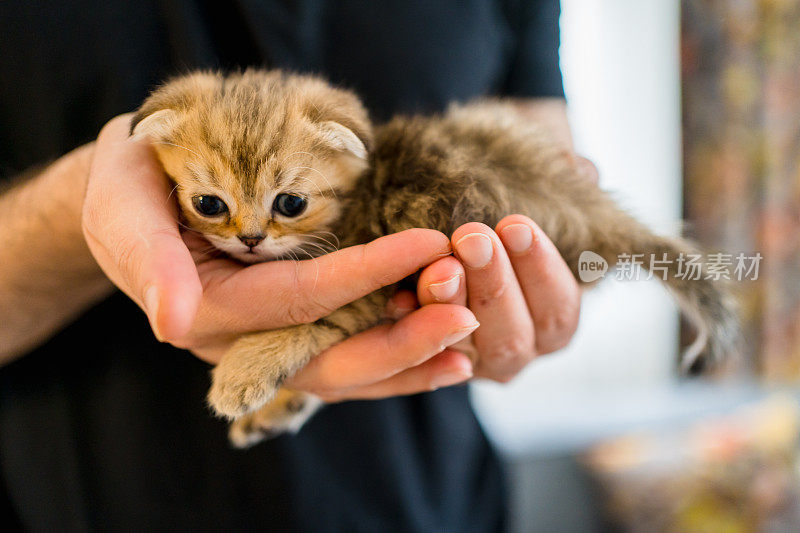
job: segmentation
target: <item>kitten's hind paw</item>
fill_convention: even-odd
[[[232,422],[229,432],[229,440],[235,448],[247,448],[265,440],[273,438],[285,433],[296,433],[305,423],[321,406],[323,402],[315,396],[308,394],[284,389],[280,389],[272,401],[257,411],[248,414]]]
[[[228,434],[229,441],[234,448],[245,449],[264,441],[270,440],[282,434],[282,431],[261,428],[254,426],[251,422],[249,414],[231,423]]]

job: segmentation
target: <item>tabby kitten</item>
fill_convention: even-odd
[[[591,249],[614,266],[620,254],[653,254],[670,259],[673,271],[679,254],[693,253],[694,247],[682,239],[658,236],[621,210],[605,193],[579,175],[569,152],[549,141],[546,133],[500,102],[486,101],[453,107],[443,116],[399,117],[376,129],[375,138],[365,109],[354,94],[331,86],[319,78],[275,71],[249,70],[228,76],[204,71],[176,78],[155,91],[144,103],[132,121],[132,135],[150,138],[167,174],[175,183],[183,220],[220,250],[245,263],[316,256],[328,252],[332,236],[346,247],[413,227],[433,228],[448,234],[467,221],[481,221],[493,227],[506,214],[523,213],[535,220],[553,241],[576,276],[580,252]],[[282,383],[323,350],[379,322],[386,302],[394,290],[389,287],[339,309],[320,321],[242,336],[215,368],[208,402],[218,414],[233,420],[229,437],[236,446],[248,446],[268,435],[298,430],[322,403],[311,395],[282,388]],[[737,329],[732,300],[722,285],[704,279],[682,280],[672,271],[666,283],[700,332],[685,358],[687,366],[704,350],[711,362],[732,350]]]

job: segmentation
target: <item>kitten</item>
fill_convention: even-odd
[[[354,94],[331,86],[319,78],[274,71],[251,70],[227,76],[203,71],[174,79],[154,92],[144,103],[132,121],[132,135],[150,138],[167,174],[176,184],[183,220],[223,252],[245,263],[314,256],[330,251],[331,236],[347,247],[413,227],[433,228],[448,234],[465,222],[480,221],[493,227],[505,214],[524,213],[536,221],[555,244],[578,280],[578,259],[583,250],[593,250],[613,266],[621,254],[651,254],[671,260],[666,284],[700,332],[684,359],[687,369],[704,349],[707,360],[714,361],[733,350],[738,327],[732,301],[724,285],[703,278],[688,281],[677,276],[677,257],[694,252],[694,247],[682,239],[658,236],[620,209],[609,196],[579,174],[569,152],[548,140],[547,133],[501,102],[488,100],[452,108],[442,116],[398,117],[377,129],[375,138],[365,109]],[[216,366],[208,401],[218,414],[233,420],[229,438],[242,448],[273,434],[298,430],[322,403],[310,395],[282,388],[282,383],[323,350],[379,322],[393,288],[386,288],[341,308],[320,321],[242,336]]]

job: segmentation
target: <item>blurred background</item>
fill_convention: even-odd
[[[676,307],[657,282],[607,280],[585,295],[579,332],[566,350],[538,360],[510,385],[475,384],[473,400],[486,431],[507,458],[514,485],[513,525],[517,531],[599,531],[608,526],[609,515],[634,529],[655,530],[665,525],[699,531],[800,530],[795,514],[796,393],[774,399],[774,390],[794,384],[800,372],[800,264],[800,210],[800,3],[795,0],[562,0],[561,62],[577,151],[596,162],[602,184],[638,217],[659,231],[678,234],[685,216],[687,233],[707,247],[732,253],[763,254],[759,278],[740,285],[746,324],[748,364],[743,376],[711,383],[682,380],[676,370],[680,328]],[[650,496],[657,501],[651,509],[652,524],[634,516],[643,478]],[[682,507],[677,487],[685,493],[695,487],[707,493],[701,509]],[[743,461],[755,469],[728,483],[745,492],[734,495],[721,480]],[[774,424],[760,433],[754,420],[770,420]],[[698,428],[717,428],[709,433],[697,438]],[[744,487],[757,485],[762,492],[748,494]],[[661,449],[657,443],[666,441],[675,445]]]

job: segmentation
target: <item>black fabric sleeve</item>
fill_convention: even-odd
[[[508,96],[535,97],[564,97],[559,58],[560,32],[559,27],[560,5],[558,0],[508,0],[506,10],[514,35],[514,41],[504,93]]]

